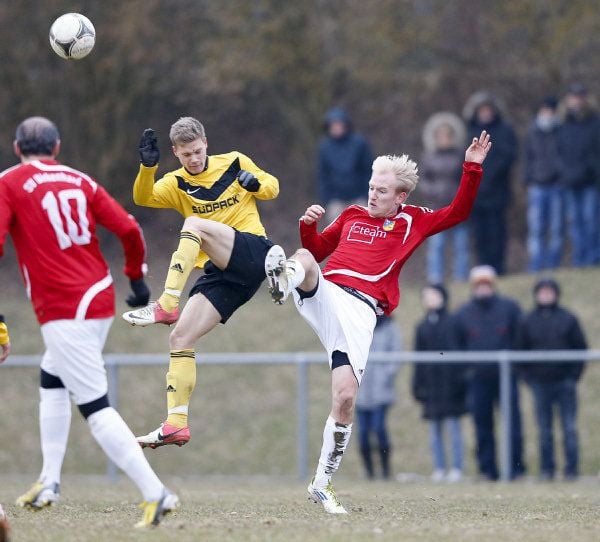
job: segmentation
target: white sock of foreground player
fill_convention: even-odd
[[[43,463],[40,479],[45,485],[60,483],[61,471],[68,440],[71,418],[71,406],[68,391],[64,388],[54,388],[50,389],[40,388],[39,420],[40,428],[40,435]]]
[[[330,415],[326,422],[323,434],[323,443],[314,481],[315,487],[325,487],[331,480],[332,475],[336,472],[339,466],[343,455],[349,441],[352,429],[352,424],[343,424],[336,422]]]
[[[288,295],[304,281],[305,277],[305,270],[301,263],[293,258],[289,258],[286,262],[287,290],[286,295]]]
[[[164,486],[152,469],[130,429],[116,410],[111,407],[107,407],[94,413],[87,418],[92,434],[109,458],[122,470],[126,473],[133,482],[137,485],[146,501],[155,501],[160,499]]]

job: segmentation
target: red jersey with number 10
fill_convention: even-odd
[[[300,219],[300,231],[302,246],[310,251],[318,262],[331,255],[322,273],[328,280],[339,285],[351,287],[376,299],[385,313],[389,314],[397,307],[400,298],[399,275],[402,267],[413,252],[427,237],[449,228],[466,219],[472,208],[482,176],[481,164],[464,162],[461,182],[454,200],[446,207],[433,211],[427,208],[403,204],[395,216],[384,218],[371,217],[365,207],[353,205],[343,211],[337,219],[324,229],[322,233],[318,233],[316,223],[308,226]]]
[[[114,292],[111,275],[101,252],[96,234],[96,224],[101,224],[120,238],[125,252],[125,274],[132,279],[142,278],[145,265],[145,246],[141,230],[135,220],[99,185],[87,175],[52,160],[30,162],[13,167],[0,174],[0,257],[6,236],[10,232],[15,246],[24,282],[40,324],[53,320],[106,318],[114,315]]]

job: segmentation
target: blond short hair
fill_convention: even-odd
[[[204,126],[196,119],[192,117],[181,117],[172,125],[169,134],[170,139],[173,145],[191,143],[199,138],[206,139]]]
[[[373,162],[372,169],[374,173],[384,173],[389,172],[393,173],[399,184],[398,191],[403,191],[409,194],[414,190],[418,182],[418,170],[417,165],[414,161],[409,159],[408,155],[405,154],[401,156],[389,155],[378,156]]]

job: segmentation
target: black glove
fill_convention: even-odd
[[[160,154],[157,142],[157,138],[153,129],[147,127],[144,131],[140,140],[139,147],[140,160],[143,165],[147,167],[152,167],[157,165],[160,158]]]
[[[130,284],[133,294],[126,298],[126,303],[131,307],[145,306],[148,304],[150,296],[150,291],[143,278],[142,279],[130,280]]]
[[[260,183],[256,177],[250,172],[244,170],[240,170],[238,177],[238,181],[241,186],[246,190],[250,192],[257,192],[260,187]]]

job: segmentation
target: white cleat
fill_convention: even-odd
[[[325,487],[316,487],[313,485],[314,479],[309,485],[307,489],[309,495],[309,499],[317,503],[321,503],[327,513],[334,514],[348,514],[348,513],[339,501],[330,481]]]
[[[290,292],[286,267],[286,258],[285,253],[282,247],[278,245],[274,245],[269,250],[265,258],[265,272],[267,277],[269,292],[274,303],[281,305],[287,298]]]
[[[28,491],[19,497],[17,499],[15,504],[21,507],[28,508],[32,510],[40,510],[45,507],[50,506],[59,500],[60,492],[60,487],[58,483],[54,483],[45,485],[41,481],[37,481]]]

